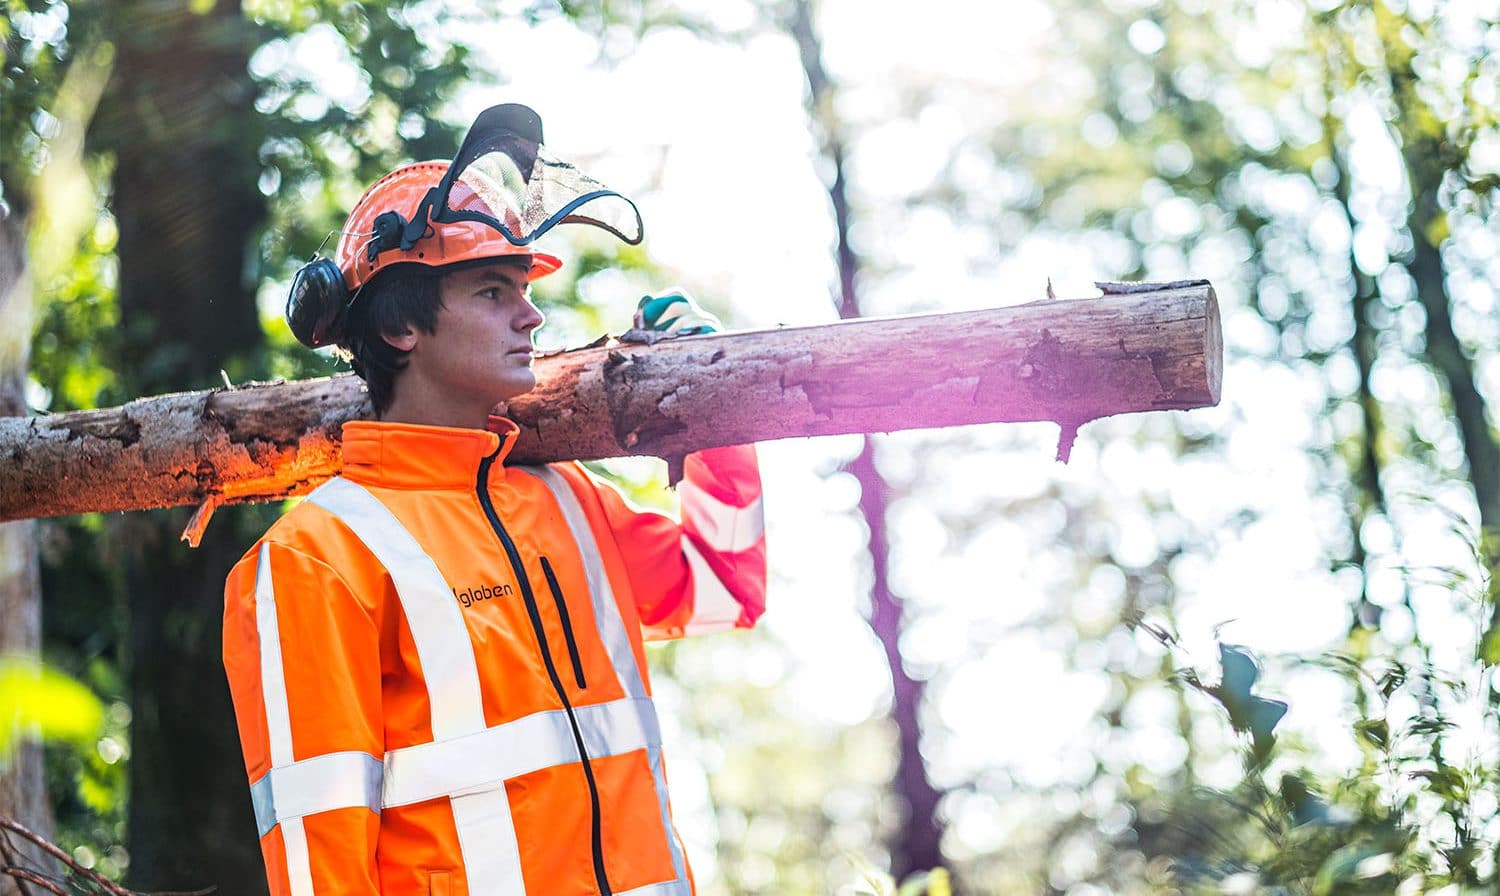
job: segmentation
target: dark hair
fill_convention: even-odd
[[[376,418],[382,416],[392,403],[396,376],[407,365],[406,353],[385,341],[384,334],[398,334],[410,326],[427,333],[434,332],[441,301],[441,270],[422,264],[396,264],[380,272],[364,285],[349,310],[339,345],[357,375],[365,380]]]

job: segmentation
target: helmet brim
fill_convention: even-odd
[[[557,272],[563,265],[563,261],[555,256],[543,253],[532,253],[532,266],[528,275],[528,281],[533,281]]]

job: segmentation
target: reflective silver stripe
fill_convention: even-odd
[[[260,653],[261,685],[267,720],[271,764],[273,768],[291,764],[294,760],[293,755],[289,709],[270,560],[270,544],[263,541],[259,551],[256,576],[256,622]]]
[[[549,488],[562,512],[580,552],[588,584],[597,627],[624,693],[629,697],[646,698],[645,686],[635,661],[635,655],[609,580],[604,570],[602,556],[584,511],[571,487],[561,474],[547,467],[520,468],[537,477]]]
[[[514,896],[525,893],[518,843],[513,824],[507,792],[502,784],[487,791],[452,797],[451,803],[471,896]]]
[[[442,796],[457,796],[501,788],[505,781],[543,768],[581,761],[564,709],[537,713],[460,738],[411,746],[386,753],[383,801],[385,807],[402,806]],[[660,745],[660,728],[651,700],[626,698],[608,703],[575,707],[574,712],[590,757],[611,756]]]
[[[663,828],[666,832],[672,859],[675,879],[674,884],[680,886],[681,896],[692,896],[688,886],[685,860],[682,845],[672,821],[668,800],[662,753],[660,746],[648,748],[648,760],[655,784]]]
[[[459,741],[485,731],[481,686],[471,637],[450,587],[431,558],[388,508],[364,488],[341,477],[328,481],[306,499],[327,509],[348,526],[391,576],[418,654],[428,696],[435,745]],[[519,857],[503,787],[486,798],[473,800],[454,795],[451,802],[464,863],[474,893],[503,892],[473,886],[477,868],[494,881],[520,880]],[[397,774],[388,756],[384,787],[389,787]],[[493,839],[509,831],[508,840]],[[431,796],[454,794],[451,789]]]
[[[255,592],[257,638],[259,645],[262,697],[265,708],[272,770],[294,763],[288,699],[286,688],[274,588],[271,571],[269,542],[262,542],[258,553]],[[288,871],[291,896],[313,896],[310,861],[305,833],[301,819],[290,819],[281,826]]]
[[[314,896],[309,848],[302,818],[293,818],[286,821],[281,825],[285,849],[290,891],[293,896]]]
[[[590,757],[613,756],[648,747],[656,747],[661,745],[660,728],[653,701],[648,698],[627,698],[607,703],[574,707],[574,714],[584,741],[585,749]]]
[[[577,496],[562,475],[548,467],[527,467],[526,471],[538,477],[553,494],[580,550],[588,583],[597,626],[625,693],[644,705],[642,717],[648,727],[646,744],[664,828],[672,858],[675,880],[630,891],[633,896],[691,896],[682,847],[670,818],[666,780],[661,764],[659,724],[653,702],[647,697],[630,639],[606,573],[599,547]],[[604,754],[597,753],[585,727],[585,745],[591,756]],[[583,710],[598,707],[582,707],[576,710],[581,728],[585,726]],[[691,547],[684,535],[682,542],[685,548]],[[717,584],[710,571],[709,578]]]
[[[643,886],[626,891],[615,891],[615,896],[690,896],[691,892],[683,878],[676,880]]]
[[[447,582],[432,560],[392,513],[366,489],[342,477],[331,480],[311,493],[306,499],[329,511],[354,532],[391,576],[401,601],[404,616],[413,637],[428,692],[434,738],[439,741],[485,729],[480,683],[471,637]]]
[[[734,627],[742,612],[742,607],[724,585],[691,540],[685,534],[682,539],[682,550],[691,568],[693,583],[693,613],[683,628],[686,635],[693,635],[727,630]]]
[[[252,799],[261,836],[265,835],[277,822],[341,808],[364,807],[379,813],[383,766],[380,760],[363,752],[353,751],[328,754],[272,769],[251,785]]]
[[[271,776],[269,772],[251,784],[251,797],[259,836],[263,837],[277,824]]]
[[[677,485],[683,517],[712,549],[722,552],[739,552],[754,546],[762,537],[764,530],[763,500],[758,496],[748,506],[740,507],[721,501],[690,480],[685,479]]]

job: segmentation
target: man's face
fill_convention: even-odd
[[[533,389],[536,381],[532,368],[532,333],[544,320],[529,298],[528,265],[509,261],[465,268],[444,274],[440,282],[442,304],[432,333],[419,333],[407,356],[408,364],[399,376],[398,394],[420,395],[465,420]]]

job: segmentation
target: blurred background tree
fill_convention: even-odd
[[[1328,0],[1017,2],[996,13],[937,2],[918,18],[850,2],[640,3],[512,2],[488,16],[454,3],[8,1],[0,113],[1,312],[35,338],[0,354],[11,410],[70,410],[234,380],[328,374],[330,359],[298,348],[277,318],[289,273],[335,228],[363,185],[402,160],[450,156],[473,92],[576,80],[570,101],[604,123],[564,133],[625,170],[662,242],[703,219],[651,213],[689,194],[722,194],[708,223],[761,270],[733,275],[704,255],[676,274],[733,320],[758,324],[965,307],[1042,297],[1049,274],[1064,296],[1093,279],[1211,277],[1224,304],[1228,371],[1221,410],[1095,422],[1084,429],[1069,469],[1050,465],[1055,428],[1005,427],[766,447],[775,611],[760,631],[657,648],[658,690],[685,761],[671,776],[706,893],[872,892],[941,861],[961,892],[1416,892],[1496,886],[1499,608],[1490,584],[1500,506],[1500,449],[1488,403],[1496,391],[1500,29],[1485,3]],[[176,543],[188,510],[5,525],[6,639],[39,607],[24,562],[38,532],[43,654],[104,697],[103,729],[91,748],[48,750],[48,786],[63,845],[139,888],[252,885],[260,866],[218,654],[221,575],[280,508],[222,509],[198,552]],[[548,345],[576,344],[620,327],[635,299],[669,276],[644,255],[582,242],[539,292],[549,305]],[[748,157],[694,182],[686,147],[639,133],[668,120],[690,131],[739,126]],[[593,76],[655,85],[614,120]],[[642,501],[660,500],[658,467],[608,465]],[[35,310],[14,260],[26,232]],[[829,249],[810,266],[793,233]],[[1291,711],[1267,724],[1277,696]]]
[[[1205,888],[1290,886],[1294,892],[1424,892],[1446,884],[1493,885],[1495,830],[1451,802],[1454,779],[1482,806],[1494,800],[1494,602],[1484,586],[1493,572],[1493,478],[1500,469],[1482,378],[1494,346],[1495,22],[1459,4],[1333,3],[1202,4],[1184,1],[1056,7],[1049,18],[1072,63],[1050,54],[1029,87],[984,104],[947,83],[922,84],[909,101],[912,110],[962,104],[970,126],[934,189],[920,197],[990,229],[1003,247],[1050,238],[1074,247],[1103,278],[1211,277],[1226,298],[1227,404],[1241,426],[1208,432],[1188,417],[1174,434],[1160,420],[1097,425],[1106,463],[1176,442],[1186,472],[1206,453],[1228,462],[1202,484],[1217,491],[1216,507],[1192,499],[1186,484],[1156,480],[1136,495],[1095,483],[1046,495],[1041,505],[1080,574],[1037,623],[1059,627],[1076,665],[1112,674],[1093,771],[1081,770],[1074,784],[1092,806],[1056,816],[1040,866],[1007,849],[981,858],[992,886],[1122,891],[1150,879],[1159,859]],[[1335,668],[1344,683],[1346,743],[1383,752],[1383,768],[1367,754],[1351,777],[1328,776],[1328,757],[1307,746],[1278,754],[1291,770],[1276,814],[1249,799],[1201,798],[1201,772],[1219,756],[1192,691],[1154,667],[1157,645],[1139,636],[1142,619],[1175,623],[1185,604],[1227,584],[1215,561],[1227,543],[1285,521],[1252,495],[1235,495],[1233,472],[1262,473],[1236,455],[1256,400],[1235,384],[1276,383],[1275,413],[1307,454],[1306,486],[1318,523],[1313,548],[1348,605],[1348,623],[1337,642],[1282,662]],[[1352,824],[1297,835],[1293,795],[1306,768],[1350,804]],[[1176,697],[1178,729],[1168,743],[1182,761],[1154,762],[1136,744],[1165,686]],[[1388,691],[1372,702],[1373,681],[1414,687],[1400,710],[1401,749],[1380,740]],[[1005,500],[969,517],[1034,521],[1032,502]],[[1382,871],[1357,874],[1336,847],[1394,858]],[[1259,851],[1235,842],[1262,822],[1285,824]],[[1460,716],[1477,742],[1443,740]],[[1433,546],[1434,532],[1447,534],[1456,569]],[[1024,885],[1011,875],[1030,864],[1036,869]],[[1259,768],[1233,788],[1259,786]],[[1103,591],[1114,607],[1092,606]],[[1036,855],[1029,838],[1015,848]]]

